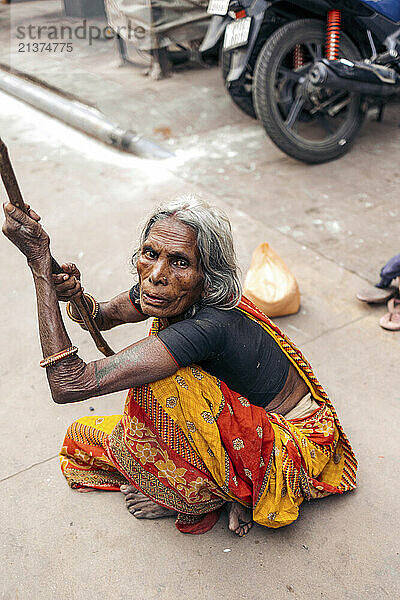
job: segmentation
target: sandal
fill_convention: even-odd
[[[358,292],[356,296],[359,301],[366,302],[376,304],[382,304],[393,298],[397,291],[395,287],[379,288],[374,286],[370,286],[367,288],[365,288],[359,292]]]
[[[393,298],[387,303],[387,307],[389,312],[382,317],[379,322],[380,326],[386,330],[395,331],[400,331],[400,299]]]

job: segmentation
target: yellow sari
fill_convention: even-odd
[[[182,532],[201,533],[210,529],[218,519],[220,509],[227,500],[236,500],[252,509],[255,522],[271,527],[278,527],[292,523],[298,517],[300,502],[354,489],[357,464],[354,454],[331,403],[307,361],[289,338],[244,296],[237,309],[259,324],[279,345],[306,383],[318,407],[310,416],[290,420],[255,405],[196,365],[180,369],[171,377],[131,389],[128,394],[123,415],[108,417],[86,417],[75,422],[68,430],[60,456],[62,471],[72,487],[115,490],[128,481],[157,503],[177,511],[177,527]],[[150,335],[159,332],[159,321],[154,319]]]

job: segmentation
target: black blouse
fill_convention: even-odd
[[[204,307],[199,310],[195,316],[170,325],[157,335],[180,367],[198,364],[206,371],[226,383],[228,387],[244,396],[254,405],[265,406],[272,401],[282,389],[287,378],[290,362],[274,339],[258,324],[247,317],[239,309],[222,310],[211,307]],[[131,290],[131,299],[135,306],[141,311],[137,295]]]

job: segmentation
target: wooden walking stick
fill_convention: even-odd
[[[28,213],[9,157],[7,148],[0,137],[0,173],[11,204],[22,210],[27,214]],[[70,301],[76,308],[84,322],[86,327],[94,341],[98,349],[106,356],[110,356],[114,354],[113,350],[109,346],[101,334],[93,317],[83,294],[79,297]],[[56,260],[52,256],[52,273],[59,274],[64,272]]]

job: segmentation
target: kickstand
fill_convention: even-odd
[[[383,120],[385,104],[381,103],[378,109],[378,111],[376,119],[377,122],[382,122]]]

